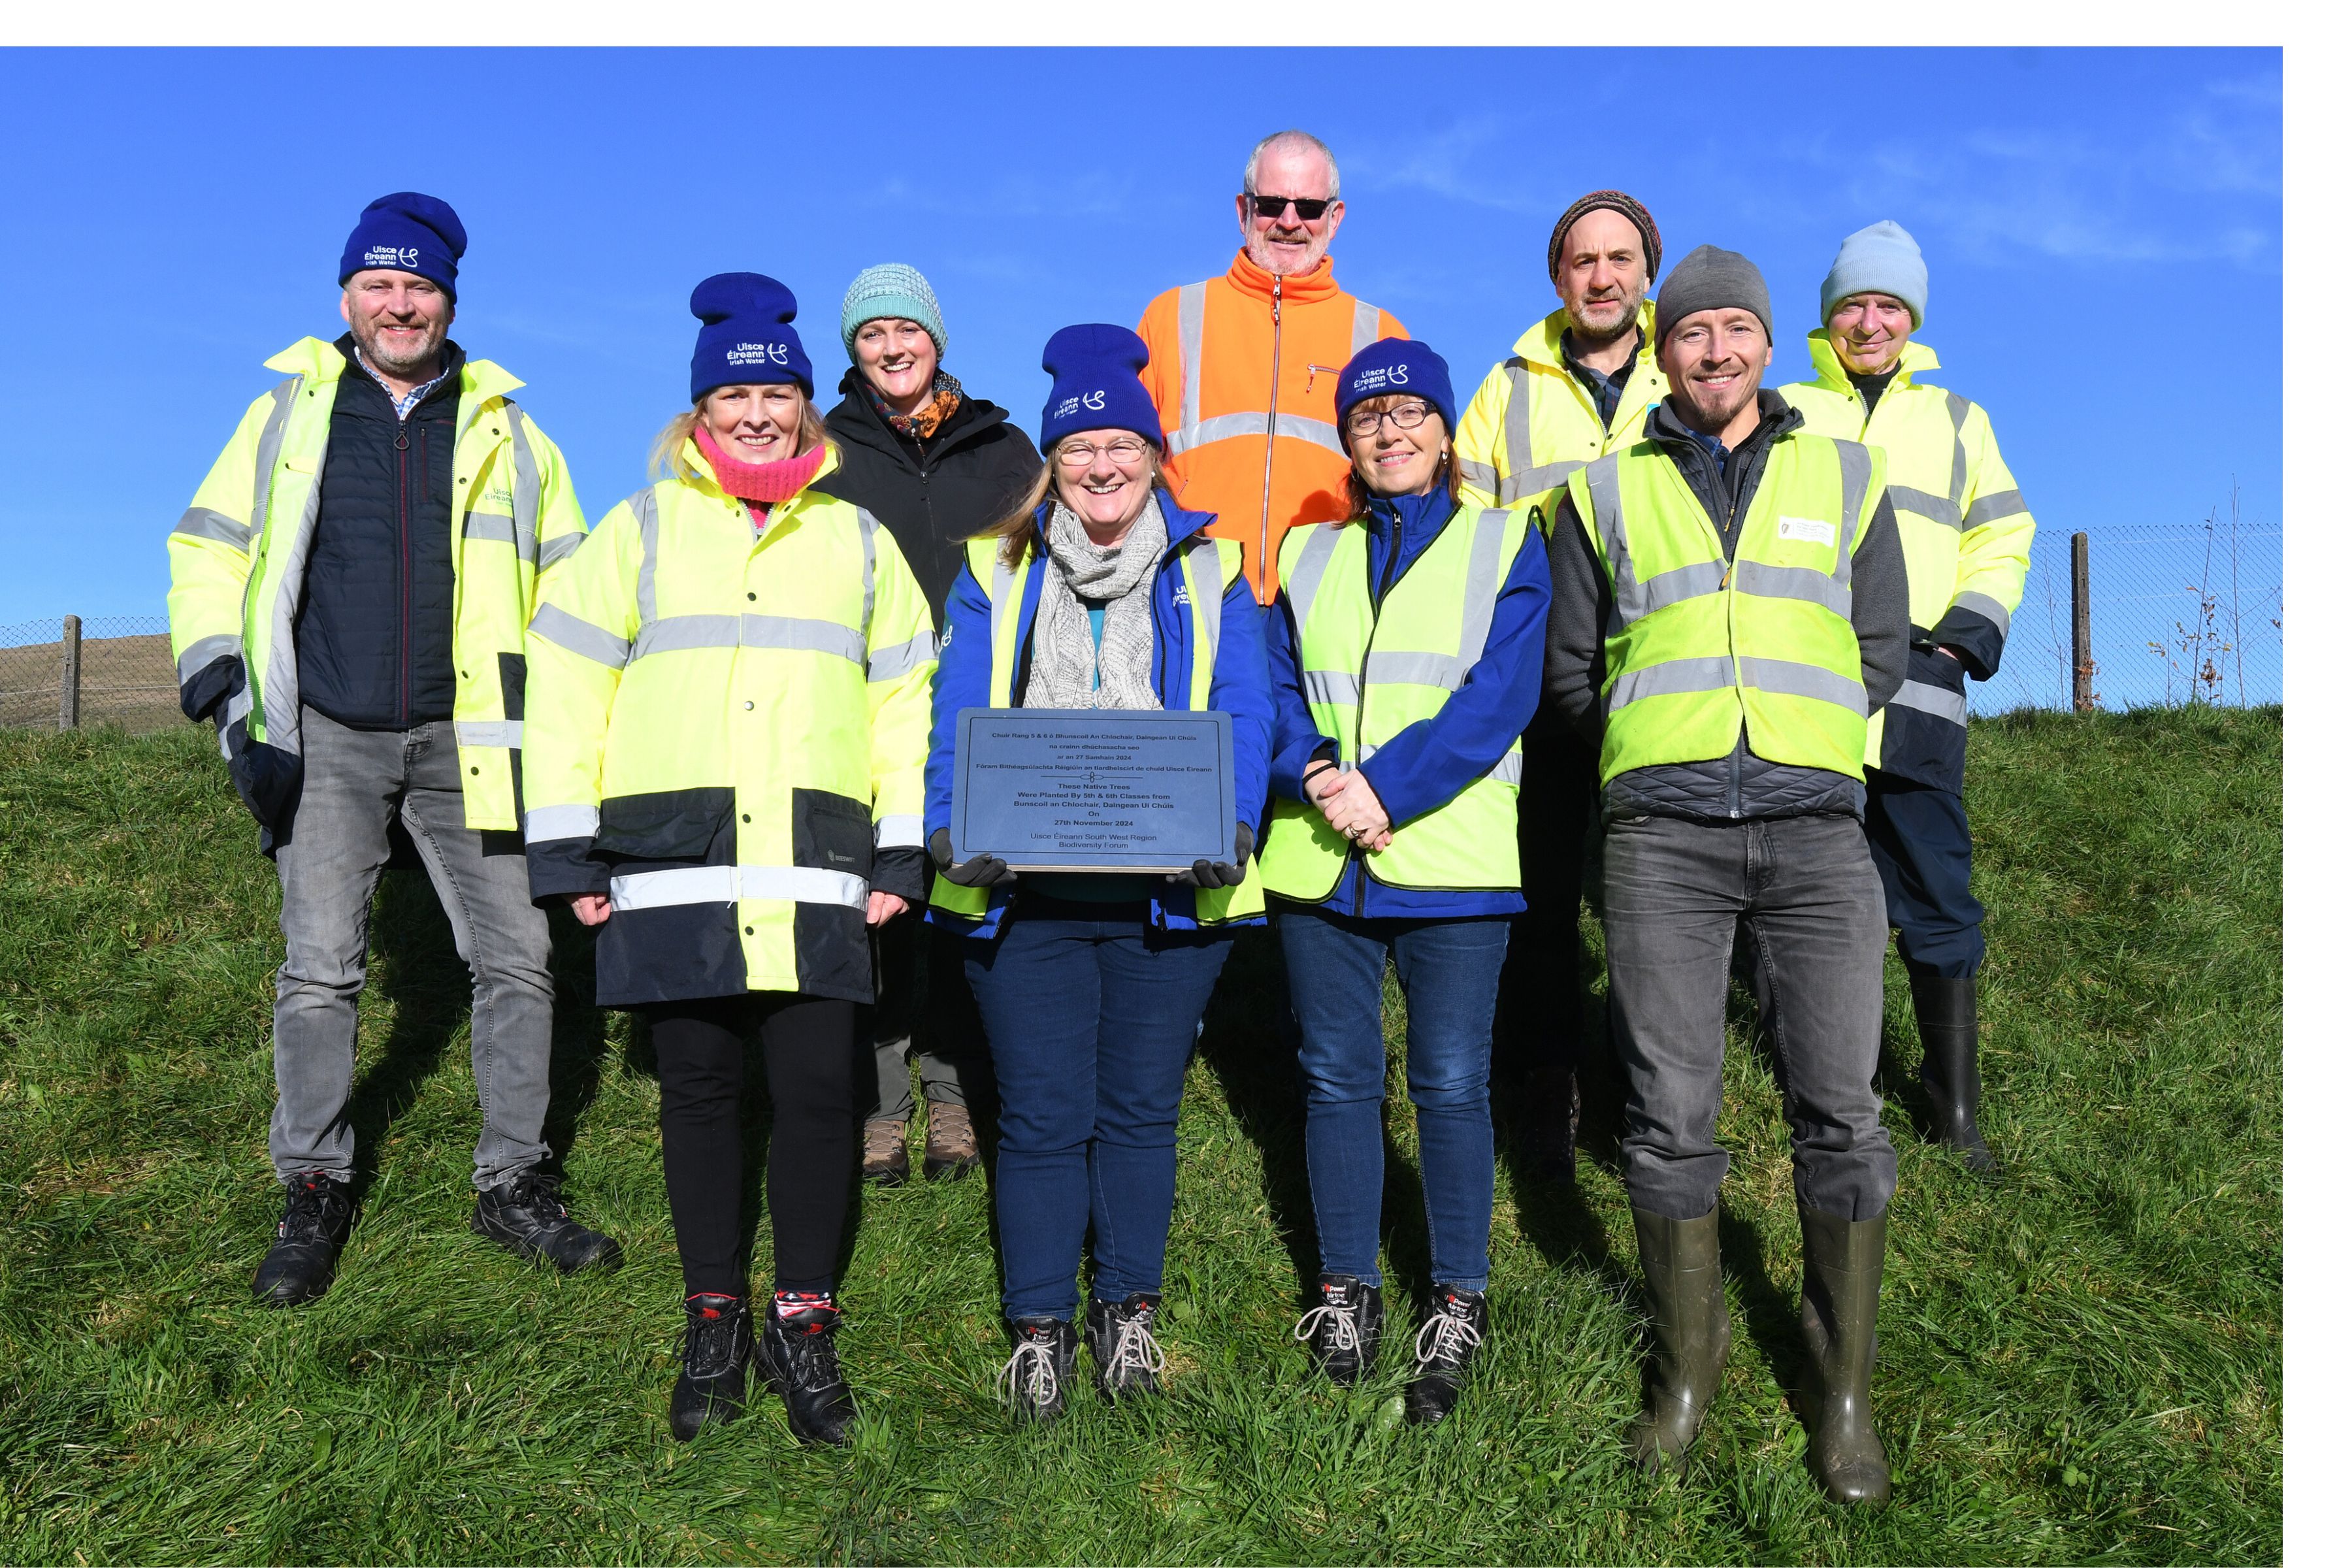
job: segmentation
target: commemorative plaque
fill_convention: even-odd
[[[950,832],[955,860],[994,855],[1017,871],[1183,872],[1199,860],[1230,861],[1237,818],[1230,716],[1223,712],[968,709],[960,713]]]

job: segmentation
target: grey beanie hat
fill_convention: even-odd
[[[1862,292],[1879,292],[1899,299],[1910,310],[1915,330],[1923,323],[1927,290],[1927,268],[1917,243],[1898,223],[1885,219],[1846,237],[1821,288],[1821,315],[1825,326],[1842,300]]]
[[[1662,336],[1685,316],[1702,310],[1728,308],[1745,309],[1754,314],[1764,327],[1769,345],[1772,340],[1772,324],[1768,289],[1761,271],[1746,256],[1703,244],[1685,254],[1658,289],[1654,321]]]

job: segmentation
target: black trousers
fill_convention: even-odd
[[[688,1294],[746,1294],[747,1272],[741,1218],[743,1160],[740,1109],[745,1054],[755,1044],[762,1050],[774,1115],[769,1141],[767,1194],[778,1290],[831,1291],[855,1174],[856,1119],[851,1083],[856,1046],[855,1004],[791,993],[759,993],[644,1007],[659,1070],[664,1171]]]
[[[1597,790],[1598,755],[1577,736],[1546,724],[1522,737],[1523,779],[1518,800],[1518,836],[1527,910],[1513,919],[1509,951],[1503,973],[1496,1013],[1496,1068],[1499,1075],[1564,1078],[1581,1072],[1585,1041],[1580,910],[1586,867],[1587,837]]]

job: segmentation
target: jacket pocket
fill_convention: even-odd
[[[733,821],[734,791],[727,787],[705,787],[609,797],[601,803],[598,831],[591,847],[595,854],[614,858],[662,860],[697,864],[711,863],[712,844]]]
[[[819,789],[795,788],[793,798],[794,865],[867,878],[874,859],[874,826],[870,808],[852,798]]]
[[[1959,660],[1914,646],[1908,656],[1906,687],[1886,708],[1880,765],[1885,772],[1905,779],[1957,793],[1962,789],[1966,755],[1965,670]]]

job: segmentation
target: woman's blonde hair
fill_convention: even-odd
[[[1349,466],[1346,482],[1346,493],[1350,519],[1368,516],[1373,496],[1356,466],[1353,448],[1342,425],[1341,440],[1348,448]],[[1461,479],[1458,446],[1450,428],[1446,432],[1444,455],[1439,465],[1438,480],[1444,485],[1450,505],[1459,506]],[[1357,406],[1371,403],[1392,407],[1394,398],[1407,395],[1391,395],[1379,398],[1365,398]],[[1432,414],[1444,425],[1444,417],[1432,405]]]
[[[648,479],[655,481],[683,475],[684,469],[680,460],[684,448],[692,442],[694,430],[700,422],[709,401],[725,387],[707,395],[692,407],[671,417],[662,427],[652,444],[647,465]],[[828,446],[832,444],[813,397],[803,388],[803,406],[796,455],[810,449],[812,442]]]
[[[972,539],[992,537],[1002,540],[997,558],[1006,566],[1015,566],[1039,552],[1040,541],[1034,515],[1052,489],[1059,441],[1045,450],[1041,469],[1019,500],[1001,517],[966,537]],[[1150,459],[1148,485],[1155,490],[1160,487],[1164,462],[1159,444],[1145,438]]]

